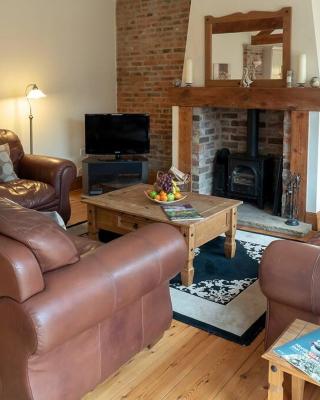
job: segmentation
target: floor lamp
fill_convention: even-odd
[[[25,95],[27,99],[29,106],[29,120],[30,140],[30,154],[33,154],[33,117],[31,104],[30,100],[39,99],[47,96],[38,88],[36,84],[33,83],[26,86]]]

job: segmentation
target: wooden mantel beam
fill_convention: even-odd
[[[234,87],[194,87],[190,88],[185,87],[181,88],[171,88],[168,90],[169,102],[172,105],[186,107],[222,107],[229,108],[252,109],[284,110],[295,111],[320,111],[320,89],[314,88],[281,88],[271,87],[267,88],[257,87],[246,88]]]

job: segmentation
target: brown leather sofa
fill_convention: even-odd
[[[267,298],[268,303],[265,344],[267,348],[271,345],[290,324],[297,318],[315,323],[320,324],[320,247],[314,245],[291,241],[283,240],[271,243],[264,253],[260,268],[260,284],[263,292]]]
[[[0,144],[8,143],[10,147],[11,157],[15,171],[19,179],[4,183],[0,183],[0,197],[6,197],[20,204],[25,207],[41,211],[56,211],[61,215],[66,223],[70,217],[70,210],[69,193],[71,185],[75,179],[76,175],[76,167],[72,162],[67,160],[45,156],[29,155],[24,154],[24,150],[18,137],[15,133],[7,130],[0,130]]]
[[[78,400],[116,370],[136,353],[157,341],[169,326],[172,318],[172,312],[168,281],[182,269],[187,257],[186,243],[178,230],[167,224],[150,225],[104,245],[82,238],[69,235],[46,216],[33,210],[25,209],[5,199],[0,200],[0,400]]]

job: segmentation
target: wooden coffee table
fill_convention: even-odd
[[[204,195],[200,195],[196,193],[188,193],[188,197],[181,201],[181,205],[189,203],[205,218],[203,220],[176,222],[171,222],[164,213],[159,204],[151,201],[145,196],[144,191],[151,189],[151,185],[140,184],[93,197],[83,196],[82,201],[87,204],[89,229],[89,236],[93,239],[98,239],[98,233],[100,229],[106,230],[121,234],[126,234],[148,224],[157,222],[168,223],[176,227],[184,235],[188,248],[188,261],[181,274],[182,284],[188,286],[193,283],[194,271],[193,263],[194,255],[194,249],[202,245],[224,233],[226,234],[224,249],[226,257],[233,258],[236,250],[235,236],[237,224],[237,207],[243,203],[241,201]]]

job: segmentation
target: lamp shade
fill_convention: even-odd
[[[36,84],[30,84],[32,85],[28,85],[26,91],[26,97],[29,99],[39,99],[47,96],[38,88]]]

